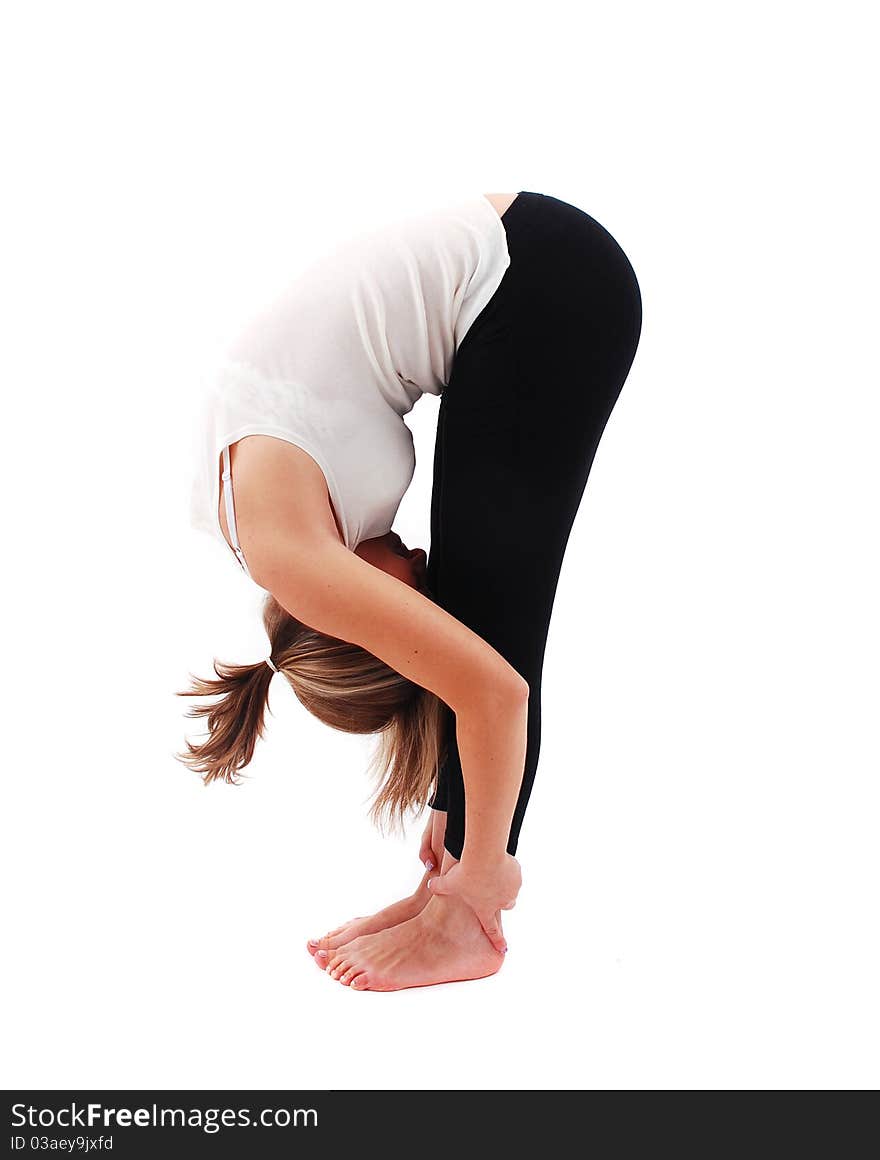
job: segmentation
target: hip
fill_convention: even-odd
[[[547,194],[521,190],[500,218],[506,231],[510,263],[498,288],[474,322],[456,352],[457,356],[484,343],[490,345],[506,332],[529,336],[534,344],[571,338],[593,343],[618,340],[623,344],[636,342],[641,329],[642,302],[639,284],[629,257],[607,228],[579,207]]]

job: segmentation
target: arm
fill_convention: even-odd
[[[523,680],[518,696],[504,706],[509,748],[516,755],[508,760],[513,764],[498,763],[491,746],[486,744],[489,733],[484,715],[456,716],[457,739],[465,791],[465,839],[460,862],[444,873],[427,881],[432,893],[457,895],[474,910],[487,936],[498,951],[506,952],[507,946],[501,924],[500,909],[512,909],[521,885],[520,865],[506,850],[511,821],[521,785],[527,742],[528,684]],[[519,772],[514,779],[509,773],[515,767]]]
[[[510,772],[510,764],[524,766],[525,750],[517,738],[510,739],[507,718],[512,713],[516,721],[529,689],[525,681],[494,648],[423,594],[363,560],[341,544],[323,542],[308,549],[274,548],[271,566],[263,558],[256,572],[251,564],[252,577],[297,618],[314,629],[365,648],[407,678],[438,695],[466,726],[471,763],[486,767],[484,777],[503,798],[503,816],[492,822],[479,810],[474,825],[478,832],[505,848],[523,768]],[[512,794],[508,783],[517,781]]]
[[[318,465],[300,449],[278,438],[252,435],[239,441],[232,449],[239,538],[253,579],[294,616],[314,629],[361,646],[416,683],[436,693],[461,719],[486,727],[485,717],[492,723],[491,733],[499,733],[494,719],[498,712],[520,702],[527,692],[527,683],[493,647],[424,595],[366,562],[339,542],[324,479]],[[497,752],[493,750],[496,767],[517,754]],[[524,752],[515,773],[518,791],[524,765]],[[507,821],[508,827],[517,795],[513,794]]]
[[[474,910],[491,942],[499,951],[507,949],[498,911],[513,905],[521,883],[519,864],[505,851],[525,764],[528,686],[524,679],[484,640],[415,589],[377,569],[337,542],[325,542],[309,551],[280,551],[271,565],[264,561],[257,582],[272,592],[282,607],[316,630],[362,646],[397,671],[440,697],[455,712],[457,740],[466,794],[465,843],[460,864],[447,874],[429,881],[432,892],[456,894]]]
[[[417,590],[374,567],[341,544],[335,531],[322,476],[313,462],[278,440],[266,439],[261,456],[239,455],[236,468],[236,504],[240,537],[253,579],[299,620],[321,632],[362,646],[413,682],[433,692],[454,711],[466,796],[466,838],[457,893],[472,905],[492,942],[500,949],[505,949],[498,916],[499,908],[512,904],[520,885],[519,864],[505,852],[525,764],[528,684],[490,644]]]

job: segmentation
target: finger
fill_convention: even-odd
[[[445,875],[439,875],[432,878],[428,879],[427,885],[429,890],[436,895],[448,894],[452,892]]]
[[[425,883],[435,877],[439,876],[441,872],[442,860],[442,855],[437,855],[439,854],[435,851],[429,855],[423,870],[423,880]]]
[[[496,950],[502,953],[506,953],[508,948],[507,943],[502,930],[500,919],[500,915],[497,911],[494,915],[488,916],[480,916],[480,921],[486,935]]]
[[[434,850],[431,849],[431,843],[426,841],[422,841],[422,847],[419,851],[419,858],[425,870],[430,870],[434,869],[436,864],[434,856]]]
[[[436,863],[434,854],[431,843],[431,834],[426,834],[422,839],[419,853],[419,857],[426,870],[431,870],[435,868]]]

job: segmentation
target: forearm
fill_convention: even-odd
[[[504,858],[513,816],[522,782],[527,747],[528,687],[524,685],[477,700],[456,715],[456,734],[465,790],[465,840],[461,862],[474,866],[490,864]]]

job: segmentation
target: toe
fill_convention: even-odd
[[[350,981],[350,988],[357,990],[365,990],[369,989],[368,980],[366,973],[355,974],[355,975]]]
[[[307,944],[309,951],[313,954],[319,950],[330,950],[334,949],[333,942],[350,924],[345,924],[328,932],[322,937],[308,940]]]
[[[319,968],[326,971],[329,961],[329,955],[327,951],[319,950],[314,955],[314,960]]]

